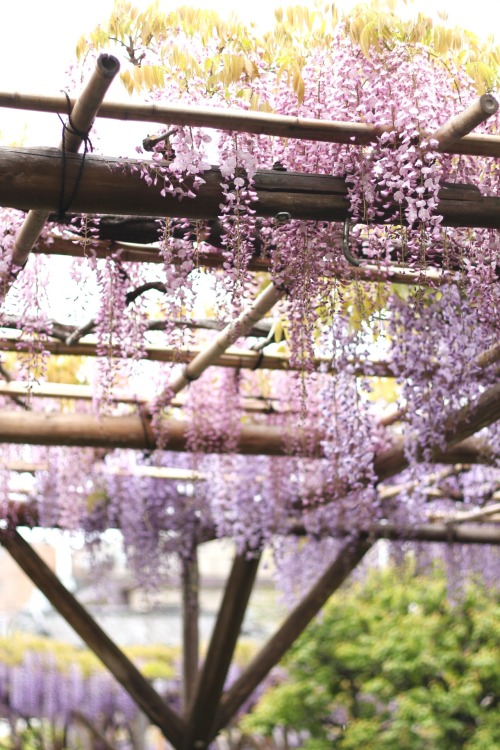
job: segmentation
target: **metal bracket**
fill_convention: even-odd
[[[359,260],[351,254],[349,245],[350,233],[350,219],[346,218],[344,222],[342,240],[342,248],[343,254],[347,261],[352,265],[358,268],[361,264]]]

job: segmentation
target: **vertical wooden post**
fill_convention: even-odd
[[[120,64],[117,58],[108,54],[101,54],[98,58],[94,72],[86,87],[76,102],[71,112],[69,123],[65,126],[63,139],[59,148],[66,153],[76,153],[92,125],[99,108],[110,85],[120,68]],[[42,210],[30,210],[15,240],[11,261],[13,266],[22,267],[26,262],[30,252],[49,216],[49,212]]]
[[[189,560],[184,558],[181,561],[182,569],[181,574],[182,580],[183,656],[183,683],[182,708],[185,715],[188,713],[194,691],[198,673],[199,651],[199,575],[197,551],[196,545]]]

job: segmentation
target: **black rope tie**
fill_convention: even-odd
[[[264,356],[264,349],[260,349],[260,350],[257,357],[256,362],[252,369],[254,371],[259,369],[262,363]]]
[[[154,451],[156,446],[152,442],[150,437],[149,420],[149,416],[146,411],[143,404],[139,402],[136,397],[136,404],[141,422],[142,427],[145,441],[146,449],[144,452],[145,457],[149,457]]]
[[[61,219],[65,216],[77,193],[81,180],[85,163],[86,156],[89,150],[92,152],[93,148],[89,135],[89,131],[84,132],[77,129],[71,119],[71,103],[67,92],[62,91],[66,98],[68,122],[66,124],[58,113],[58,116],[62,124],[62,165],[61,184],[58,213],[58,218]],[[64,199],[66,188],[67,170],[66,147],[66,131],[81,138],[84,145],[84,149],[73,189],[69,198],[65,204]]]

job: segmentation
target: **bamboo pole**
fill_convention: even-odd
[[[46,398],[76,400],[91,401],[94,397],[94,391],[91,386],[48,382],[42,383],[33,383],[22,381],[0,381],[0,395],[11,397],[18,396],[24,396],[32,398]],[[261,399],[256,396],[241,395],[241,407],[243,411],[250,413],[275,413],[281,410],[274,407],[275,399]],[[109,396],[109,400],[116,403],[123,403],[135,405],[149,403],[150,395],[139,395],[114,392]],[[173,399],[169,405],[176,408],[183,408],[186,402],[181,399]]]
[[[222,108],[171,105],[116,103],[103,103],[99,111],[100,118],[163,124],[169,126],[176,125],[219,129],[289,138],[312,140],[324,142],[364,145],[374,142],[384,132],[393,129],[390,125],[380,126],[363,123],[333,121]],[[63,97],[13,92],[0,92],[0,106],[10,108],[44,112],[60,113],[66,111],[66,103]],[[467,136],[458,136],[441,146],[440,150],[451,153],[461,153],[480,156],[500,157],[500,136]],[[422,133],[422,138],[427,138],[429,134]]]
[[[114,56],[107,54],[101,54],[97,61],[95,71],[84,90],[72,107],[69,124],[64,127],[62,140],[59,146],[60,152],[77,153],[83,141],[83,135],[89,131],[105,95],[113,79],[119,71],[120,63]],[[43,210],[30,210],[23,224],[16,237],[12,253],[11,262],[13,266],[22,267],[26,262],[30,252],[48,218],[49,212]],[[67,105],[62,111],[66,111]]]
[[[212,738],[232,719],[240,707],[262,681],[271,669],[277,664],[314,617],[362,559],[371,546],[371,542],[364,541],[354,538],[345,543],[332,564],[290,614],[278,630],[269,640],[227,692],[223,695],[215,723],[215,729],[212,733]]]
[[[463,544],[500,546],[500,523],[455,523],[451,522],[432,522],[409,525],[387,521],[380,521],[363,528],[341,527],[336,528],[334,532],[330,530],[318,530],[318,536],[323,537],[334,536],[342,537],[356,534],[361,539],[374,541],[380,539],[402,542],[423,542],[448,544],[452,543]],[[308,535],[305,527],[300,524],[294,524],[288,528],[288,533],[299,536]]]
[[[183,750],[207,748],[222,692],[256,576],[260,559],[260,554],[250,557],[244,552],[235,556],[230,575],[227,582],[205,660],[197,682],[190,709],[185,720],[186,728]]]
[[[263,354],[253,350],[229,348],[211,360],[210,364],[214,366],[239,369],[285,371],[303,371],[303,366],[291,364],[288,354]],[[182,347],[165,347],[146,345],[142,359],[146,360],[173,363],[188,363],[204,354],[204,350],[193,349]],[[377,377],[394,378],[399,376],[390,361],[349,359],[348,363],[351,373],[357,377]],[[97,344],[88,342],[80,342],[71,345],[53,340],[44,340],[44,349],[53,355],[98,357]],[[30,395],[50,397],[59,389],[59,384],[31,385],[24,386],[13,381],[0,383],[0,393],[7,395]],[[482,370],[498,361],[500,356],[500,345],[495,345],[475,359],[475,366]],[[14,338],[0,338],[0,349],[4,351],[17,352],[28,351],[30,344],[29,340]],[[324,373],[336,374],[339,370],[330,357],[318,357],[312,360],[313,368]],[[61,384],[60,396],[70,398],[85,398],[86,391],[81,387]],[[112,400],[128,403],[141,403],[143,398],[134,394],[128,398],[124,395],[113,396]],[[439,367],[437,361],[429,371],[437,371]],[[181,403],[173,401],[173,406]],[[186,378],[179,376],[178,381]],[[246,312],[250,314],[253,308]],[[203,360],[208,360],[208,354]],[[133,356],[129,353],[125,356]]]
[[[180,201],[169,194],[161,196],[162,184],[148,186],[140,175],[141,161],[88,155],[72,208],[75,213],[130,215],[152,217],[179,216],[191,219],[216,220],[220,213],[220,205],[223,201],[220,172],[216,168],[203,172],[204,183],[200,187],[195,198]],[[328,175],[270,171],[257,171],[254,176],[254,186],[257,197],[254,207],[259,216],[272,217],[283,211],[289,213],[292,219],[336,222],[343,221],[350,216],[346,185],[342,178]],[[0,150],[0,205],[24,210],[28,208],[58,211],[61,162],[61,154],[55,149],[31,149],[12,148]],[[483,196],[475,186],[456,184],[444,184],[439,191],[436,212],[443,216],[442,226],[500,228],[500,196]],[[68,153],[65,162],[69,182],[77,179],[81,164],[79,157]],[[396,203],[387,209],[387,215],[392,215],[397,207]],[[380,215],[378,222],[383,225],[388,219]]]
[[[394,265],[385,267],[363,262],[362,266],[356,268],[355,280],[378,283],[383,281],[400,284],[440,286],[444,284],[455,283],[461,276],[451,272],[443,272],[436,268],[418,269],[404,268]],[[122,263],[134,262],[163,263],[163,259],[157,246],[145,244],[138,244],[117,240],[102,240],[92,244],[92,252],[98,259],[105,259],[113,255],[117,255]],[[60,255],[66,257],[86,257],[86,251],[82,244],[77,241],[82,238],[75,236],[71,238],[52,237],[50,244],[40,240],[33,249],[34,253],[46,255]],[[220,253],[211,251],[198,251],[197,262],[202,267],[221,268],[226,258]],[[248,267],[250,271],[267,272],[270,268],[270,261],[265,258],[253,256],[250,260]],[[354,280],[349,268],[340,263],[336,273],[338,279],[346,283]],[[156,229],[159,225],[153,219]]]
[[[487,519],[491,516],[497,516],[500,512],[500,502],[496,502],[469,511],[450,513],[438,512],[434,511],[428,515],[429,520],[443,521],[447,524],[462,524],[483,519]],[[491,499],[500,500],[500,491],[492,494]],[[500,533],[500,525],[499,530]]]
[[[26,574],[47,598],[52,605],[64,618],[103,663],[153,723],[161,729],[165,736],[176,748],[180,748],[180,742],[184,727],[182,720],[166,704],[135,666],[97,624],[87,611],[63,585],[54,573],[15,529],[0,529],[0,542]]]
[[[299,365],[292,365],[288,354],[266,354],[262,356],[257,352],[250,349],[230,349],[219,355],[209,363],[218,367],[245,368],[252,370],[271,370],[300,371],[304,369]],[[188,362],[204,353],[203,350],[195,349],[155,346],[145,346],[143,359],[155,362]],[[97,345],[84,342],[68,345],[58,341],[43,341],[44,349],[54,355],[58,355],[82,357],[98,357]],[[389,362],[367,360],[363,362],[351,362],[355,375],[363,377],[377,377],[392,378],[397,376]],[[330,357],[317,357],[313,362],[314,368],[333,373],[339,371],[333,365]],[[16,345],[16,338],[5,338],[0,340],[0,348],[4,351],[18,352],[22,350]],[[177,380],[182,381],[180,375]],[[13,392],[16,386],[12,386]]]
[[[465,111],[451,119],[432,134],[431,139],[437,142],[437,150],[442,151],[446,151],[455,143],[462,138],[497,112],[499,106],[498,102],[492,94],[486,93],[468,107]]]
[[[271,282],[259,295],[251,307],[240,315],[215,337],[214,341],[192,358],[188,364],[176,375],[170,381],[166,389],[168,393],[177,394],[191,382],[199,378],[202,373],[210,366],[216,364],[225,351],[241,337],[245,335],[284,295],[284,291],[279,289]]]

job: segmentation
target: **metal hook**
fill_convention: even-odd
[[[277,225],[281,226],[285,225],[291,221],[292,217],[291,213],[289,212],[284,211],[277,213],[274,218]]]
[[[359,260],[351,254],[349,246],[350,228],[350,221],[347,217],[344,222],[342,240],[342,248],[343,254],[347,261],[352,265],[358,268],[361,264]]]

